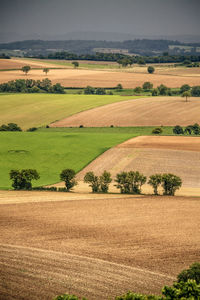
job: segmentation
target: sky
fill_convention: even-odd
[[[61,35],[70,32],[85,31],[112,32],[127,33],[139,35],[186,35],[190,34],[195,35],[199,35],[200,23],[200,0],[0,0],[0,32],[5,34],[11,32],[15,32],[21,34],[30,34],[34,33],[54,35],[57,34]]]

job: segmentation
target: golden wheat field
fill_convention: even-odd
[[[144,82],[149,81],[153,83],[155,87],[164,84],[170,87],[176,88],[184,84],[189,84],[192,86],[198,85],[200,77],[200,68],[186,69],[159,66],[157,70],[154,74],[147,74],[147,67],[140,67],[111,69],[98,69],[98,63],[96,69],[87,68],[73,69],[71,67],[60,64],[56,64],[55,61],[49,62],[43,62],[35,60],[12,59],[8,60],[1,60],[0,65],[0,69],[11,69],[20,68],[24,65],[30,65],[33,69],[26,75],[20,70],[13,70],[0,72],[0,83],[10,81],[10,80],[31,78],[32,79],[43,79],[47,76],[41,71],[33,68],[41,68],[45,67],[50,68],[58,68],[56,69],[51,69],[48,74],[48,78],[54,83],[58,82],[67,87],[85,87],[88,85],[96,87],[115,87],[118,83],[122,84],[124,88],[134,88],[137,86],[142,86]]]

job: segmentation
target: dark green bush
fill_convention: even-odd
[[[176,134],[184,134],[184,131],[182,127],[178,125],[176,125],[173,129],[173,133]]]
[[[163,132],[162,128],[158,127],[156,129],[155,127],[152,131],[152,134],[161,134]]]

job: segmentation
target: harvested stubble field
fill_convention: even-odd
[[[87,127],[99,127],[115,125],[116,126],[166,126],[174,126],[177,124],[184,126],[200,122],[200,98],[190,98],[187,103],[182,97],[169,97],[152,97],[130,100],[119,103],[115,103],[79,113],[59,121],[50,125],[53,127],[65,127],[74,126],[76,127],[82,124]]]
[[[110,171],[114,179],[116,174],[122,171],[137,170],[148,176],[157,173],[173,173],[182,178],[184,190],[180,189],[179,193],[183,195],[189,192],[198,196],[200,191],[200,168],[198,163],[200,160],[200,138],[198,137],[152,136],[141,136],[129,140],[105,152],[85,168],[78,174],[78,179],[82,181],[86,172],[92,171],[99,176],[104,170]],[[153,193],[152,189],[146,187],[145,191]]]
[[[199,213],[200,203],[199,198],[138,196],[75,194],[40,192],[5,192],[0,192],[1,205],[0,214],[0,262],[2,267],[0,271],[0,300],[23,299],[52,299],[55,295],[66,292],[88,297],[90,299],[110,299],[129,290],[146,293],[159,293],[162,286],[166,284],[171,284],[177,274],[184,268],[188,267],[191,263],[200,259],[199,253],[200,241],[198,229],[200,225]]]
[[[169,87],[176,88],[184,84],[189,84],[192,86],[199,84],[199,73],[190,74],[191,70],[188,68],[181,74],[172,72],[168,73],[168,69],[162,68],[153,74],[148,74],[145,67],[139,67],[127,69],[117,69],[113,70],[109,69],[100,69],[96,63],[96,69],[93,69],[88,65],[81,69],[73,69],[63,63],[53,61],[51,63],[39,60],[22,60],[18,59],[13,63],[16,64],[22,63],[22,65],[28,64],[36,67],[51,67],[58,68],[62,67],[63,69],[59,70],[53,69],[48,74],[48,78],[54,83],[58,82],[67,87],[85,87],[89,85],[96,87],[115,87],[118,83],[122,84],[124,88],[134,88],[137,86],[142,86],[145,81],[151,81],[155,87],[161,84],[165,84]],[[34,79],[43,79],[47,76],[40,70],[36,70],[32,69],[27,75],[23,74],[21,70],[13,70],[0,72],[0,83],[12,80],[29,78]],[[12,64],[12,60],[8,60],[8,65]],[[192,68],[196,70],[200,68]],[[11,67],[12,70],[15,67]]]
[[[55,64],[51,63],[47,65],[47,63],[46,62],[30,60],[22,59],[15,59],[11,58],[13,59],[0,59],[0,70],[5,70],[20,69],[24,66],[26,65],[30,65],[32,69],[33,68],[54,67],[54,68],[56,67]],[[58,67],[64,67],[62,65]]]

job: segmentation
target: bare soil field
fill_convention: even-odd
[[[159,293],[162,286],[166,284],[171,284],[177,274],[192,263],[200,259],[199,249],[200,245],[199,229],[200,223],[199,215],[200,203],[199,198],[187,197],[169,197],[106,195],[78,194],[77,201],[73,198],[76,194],[72,193],[24,192],[0,191],[0,281],[0,300],[23,299],[52,299],[56,294],[71,293],[97,300],[104,299],[112,299],[117,295],[133,290],[137,292],[152,293]]]
[[[174,126],[178,124],[184,126],[200,122],[200,117],[199,113],[200,109],[200,98],[190,98],[187,103],[182,97],[150,97],[148,98],[141,98],[107,105],[86,111],[73,115],[67,118],[51,124],[51,127],[76,127],[82,124],[86,127],[98,127],[111,126],[111,125],[124,127],[133,126]]]
[[[47,77],[54,83],[58,82],[67,87],[85,87],[89,85],[96,87],[115,87],[118,83],[122,84],[124,88],[134,88],[137,86],[142,86],[145,81],[151,81],[155,87],[161,84],[165,84],[169,87],[179,87],[184,84],[189,84],[192,86],[199,84],[199,68],[195,68],[191,74],[191,70],[181,71],[183,69],[178,69],[178,72],[175,68],[170,71],[171,69],[161,67],[153,74],[148,74],[145,67],[138,67],[132,68],[111,70],[107,69],[103,70],[99,69],[91,70],[93,69],[72,69],[68,66],[60,64],[46,62],[25,60],[21,59],[12,59],[8,60],[0,60],[0,69],[11,69],[20,68],[25,65],[29,65],[33,68],[40,68],[44,67],[55,68],[64,68],[61,70],[50,70]],[[40,70],[36,70],[32,69],[26,76],[20,70],[16,70],[5,71],[0,73],[0,83],[12,80],[25,78],[38,79],[43,79],[46,75]]]
[[[105,152],[80,172],[77,176],[78,180],[83,180],[85,173],[92,170],[95,174],[100,175],[105,170],[110,171],[114,179],[116,174],[122,171],[138,170],[147,176],[157,173],[174,173],[182,178],[184,190],[181,189],[176,193],[182,195],[190,193],[196,195],[200,195],[200,168],[198,163],[200,160],[200,137],[179,137],[171,136],[167,137],[163,136],[140,136],[125,142]],[[148,192],[153,193],[153,190],[149,187],[145,187],[144,192]]]

